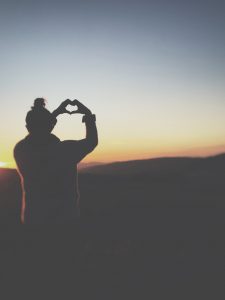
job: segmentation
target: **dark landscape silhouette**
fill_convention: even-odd
[[[81,169],[79,177],[81,217],[76,228],[50,228],[43,230],[32,228],[32,238],[29,230],[20,225],[20,211],[21,191],[19,177],[16,170],[0,169],[1,256],[6,278],[14,279],[21,284],[20,277],[21,268],[27,272],[35,272],[34,278],[25,278],[33,288],[47,288],[49,297],[61,293],[65,295],[74,295],[79,291],[87,300],[89,293],[103,299],[117,299],[122,295],[142,299],[146,296],[156,299],[164,299],[168,295],[174,299],[222,299],[224,292],[224,213],[225,188],[224,184],[225,172],[225,153],[214,157],[202,158],[164,158],[112,163]]]

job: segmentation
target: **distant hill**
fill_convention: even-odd
[[[20,183],[20,179],[16,170],[14,169],[0,168],[0,226],[2,223],[17,224],[18,224],[20,219],[19,214],[20,209],[21,205],[22,193]]]
[[[88,168],[95,166],[101,165],[104,163],[98,162],[86,162],[88,163],[84,162],[82,162],[78,164],[78,169],[80,170]]]
[[[218,173],[225,172],[225,154],[221,154],[219,155],[205,158],[179,157],[170,157],[150,159],[140,160],[136,160],[106,164],[95,166],[88,167],[81,171],[81,173],[86,173],[100,175],[125,176],[132,176],[147,175],[156,176],[181,174],[185,174],[189,173],[193,175],[201,175],[205,174]]]
[[[187,172],[198,173],[199,175],[203,173],[221,173],[225,172],[225,153],[219,155],[201,158],[202,157],[163,157],[150,159],[136,160],[125,161],[109,163],[94,162],[88,163],[80,163],[78,166],[81,174],[105,175],[120,176],[136,176],[145,174],[152,175],[162,175],[177,174]],[[18,172],[14,169],[0,168],[0,184],[1,186],[2,180],[7,181],[7,178],[18,177]]]
[[[18,180],[18,174],[16,170],[17,169],[1,168],[0,169],[0,191],[2,187],[3,189],[3,184],[7,184],[8,180]]]
[[[178,157],[171,157],[111,163],[94,166],[87,166],[79,170],[79,187],[81,198],[81,209],[83,216],[103,216],[107,214],[113,215],[120,214],[127,214],[130,210],[155,208],[182,207],[205,207],[212,208],[225,207],[225,190],[224,186],[225,178],[225,154],[204,158]],[[20,183],[20,179],[16,170],[0,168],[0,223],[14,224],[19,223],[19,215],[21,204],[22,193]]]

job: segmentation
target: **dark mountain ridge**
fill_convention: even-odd
[[[140,208],[145,209],[154,208],[183,207],[207,207],[209,208],[224,207],[225,189],[225,154],[204,158],[178,157],[169,157],[153,159],[118,162],[86,168],[79,171],[79,188],[81,196],[81,210],[83,215],[97,216],[109,214],[117,214],[122,212],[125,216],[130,208],[135,211]],[[20,179],[16,170],[12,169],[0,168],[0,223],[19,223],[19,213],[21,205],[22,193],[20,183]]]
[[[138,176],[145,175],[158,176],[187,173],[198,175],[209,174],[218,174],[225,173],[225,153],[219,155],[201,158],[202,157],[167,157],[147,159],[139,160],[135,160],[116,162],[104,164],[91,165],[87,164],[83,169],[83,167],[78,171],[82,174],[98,175],[111,176]],[[7,182],[8,179],[18,175],[16,169],[0,168],[0,188],[2,181]]]
[[[128,176],[138,176],[143,175],[160,176],[172,174],[180,174],[189,173],[193,175],[210,174],[214,173],[220,174],[225,172],[225,154],[219,154],[221,155],[212,156],[204,158],[196,157],[169,157],[149,159],[141,160],[137,160],[118,162],[107,164],[89,167],[84,170],[81,170],[81,173],[86,173],[95,175]]]

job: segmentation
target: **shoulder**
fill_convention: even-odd
[[[23,153],[26,153],[28,151],[29,145],[28,137],[26,135],[26,137],[18,142],[15,146],[13,150],[14,156],[14,157],[23,155]]]
[[[14,153],[16,153],[25,148],[27,143],[26,140],[26,138],[23,139],[16,144],[14,148]]]

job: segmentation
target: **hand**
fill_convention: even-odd
[[[86,115],[88,115],[92,114],[91,111],[92,110],[90,110],[84,105],[76,99],[72,101],[72,104],[70,103],[72,105],[76,105],[77,106],[77,110],[70,112],[70,114],[74,114],[78,113]]]
[[[74,105],[72,100],[68,99],[67,99],[61,103],[59,107],[55,110],[54,110],[52,114],[56,117],[61,114],[67,113],[70,114],[69,110],[68,112],[66,108],[69,105]]]

